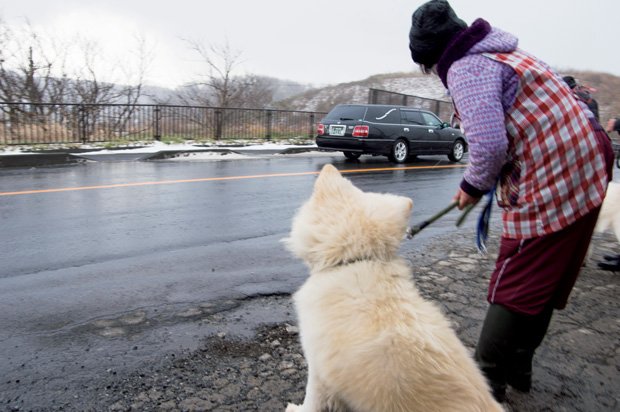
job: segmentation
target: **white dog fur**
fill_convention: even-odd
[[[605,197],[594,229],[594,233],[603,233],[609,231],[614,233],[619,243],[620,241],[620,183],[618,182],[610,181],[608,185]],[[585,260],[584,258],[583,266],[587,266],[592,260],[593,253],[592,238],[591,241]]]
[[[411,268],[397,253],[408,223],[413,204],[410,198],[395,195],[362,192],[330,165],[325,165],[317,179],[312,196],[294,216],[290,237],[284,240],[290,250],[307,264],[311,272],[309,278],[293,296],[299,323],[301,344],[308,364],[308,378],[304,402],[300,406],[289,403],[286,412],[351,411],[359,412],[418,411],[503,411],[501,407],[493,398],[486,382],[474,361],[436,305],[422,298],[413,283]]]
[[[615,235],[619,243],[620,241],[620,183],[611,181],[608,185],[606,195],[601,208],[595,229],[595,232],[602,233],[611,230]]]

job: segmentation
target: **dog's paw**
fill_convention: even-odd
[[[285,412],[297,412],[300,410],[298,405],[290,403],[289,403],[286,408]]]

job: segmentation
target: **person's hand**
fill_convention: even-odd
[[[614,130],[615,122],[616,124],[616,119],[614,118],[612,118],[608,120],[606,127],[606,131],[609,133],[613,132]]]
[[[456,194],[453,198],[453,202],[458,202],[458,208],[459,210],[463,210],[466,206],[470,205],[474,205],[477,204],[480,199],[475,197],[471,196],[461,189],[459,188]]]

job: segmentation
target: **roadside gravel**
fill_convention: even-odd
[[[283,411],[288,401],[299,403],[303,399],[307,368],[299,343],[294,312],[289,295],[255,297],[229,313],[219,313],[204,321],[221,326],[220,330],[202,341],[197,349],[175,352],[123,375],[111,373],[97,381],[79,388],[68,388],[48,410],[105,411]],[[617,411],[620,407],[620,311],[618,305],[618,284],[620,274],[598,270],[593,262],[583,270],[566,310],[556,313],[547,337],[537,354],[534,367],[534,388],[530,394],[508,391],[507,411]],[[497,238],[490,239],[490,253],[484,257],[478,254],[472,242],[472,233],[468,231],[435,239],[421,250],[404,253],[414,268],[414,280],[424,296],[437,302],[451,320],[459,336],[467,347],[474,348],[486,307],[486,287],[496,252]],[[258,324],[252,337],[229,333],[231,324],[239,320],[239,311],[250,311],[253,306],[284,315],[284,322]],[[617,252],[617,245],[610,236],[595,236],[595,261],[603,254]],[[26,403],[9,400],[5,403],[6,410],[31,410]]]

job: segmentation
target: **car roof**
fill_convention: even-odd
[[[396,108],[410,110],[414,110],[434,114],[432,111],[420,108],[409,106],[398,105],[378,104],[367,104],[353,103],[351,104],[338,104],[335,106],[339,106],[362,107],[375,107],[392,108]]]

